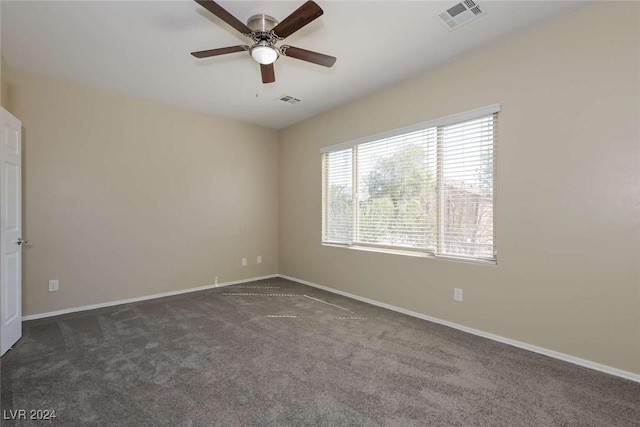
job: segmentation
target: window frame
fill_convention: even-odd
[[[497,265],[497,235],[496,230],[497,218],[497,115],[501,111],[500,103],[487,106],[401,128],[374,135],[324,147],[320,150],[322,154],[322,207],[321,240],[323,246],[339,247],[395,254],[453,260],[466,262]],[[409,247],[362,242],[357,242],[359,208],[358,197],[358,146],[366,143],[399,136],[413,132],[437,127],[436,145],[437,201],[436,228],[436,249]],[[493,158],[492,167],[492,190],[493,258],[467,257],[440,253],[444,236],[442,214],[444,200],[443,193],[442,165],[443,161],[441,127],[494,115],[492,151]],[[332,241],[327,239],[327,223],[330,208],[327,196],[328,182],[328,153],[345,150],[352,149],[352,186],[351,193],[353,225],[353,238],[351,242]]]

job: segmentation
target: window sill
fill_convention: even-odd
[[[495,260],[470,259],[451,256],[435,255],[431,253],[399,249],[395,249],[374,247],[355,245],[347,245],[325,242],[321,245],[328,247],[340,248],[344,249],[387,254],[408,256],[413,257],[456,262],[461,263],[490,266],[497,266],[497,261]]]

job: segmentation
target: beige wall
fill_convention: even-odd
[[[0,50],[0,105],[7,108],[8,104],[7,97],[8,99],[8,92],[5,88],[6,83],[5,82],[5,78],[6,74],[5,69],[5,62]]]
[[[278,160],[277,135],[275,131],[88,87],[5,69],[9,95],[9,108],[23,123],[23,181],[24,233],[32,244],[23,249],[23,314],[27,315],[211,284],[216,276],[222,282],[277,273]],[[60,279],[60,291],[52,294],[47,291],[48,279]],[[249,266],[241,267],[241,257],[249,257]],[[256,265],[256,255],[263,255],[263,264]]]
[[[1,26],[1,20],[2,22],[1,15],[2,17],[1,10],[1,4],[2,2],[0,0],[0,105],[4,107],[3,99],[4,101],[3,94],[4,90],[3,92],[4,80],[2,73],[3,75],[4,62],[2,54],[2,40],[1,33],[2,35]]]
[[[639,201],[640,139],[640,72],[638,44],[640,37],[640,3],[607,3],[590,6],[556,22],[472,54],[453,63],[284,130],[280,138],[280,273],[289,275],[485,331],[640,374],[640,208]],[[498,148],[497,267],[321,246],[321,147],[495,103],[501,103]],[[464,303],[453,302],[453,287],[464,288]]]
[[[0,50],[0,105],[4,107],[4,89],[3,91],[4,83],[4,77],[3,72],[4,64],[4,60],[2,56],[1,49]]]
[[[8,109],[8,94],[6,78],[7,74],[6,68],[7,69],[6,63],[0,51],[0,105],[6,109]]]

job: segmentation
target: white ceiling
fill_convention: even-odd
[[[2,53],[9,66],[54,77],[68,79],[188,108],[278,129],[288,126],[353,99],[420,73],[495,41],[549,21],[585,5],[581,2],[551,1],[479,1],[489,13],[477,20],[450,32],[436,17],[440,12],[457,1],[316,1],[324,10],[324,15],[287,39],[286,44],[337,56],[337,64],[331,69],[284,57],[275,63],[276,84],[261,84],[259,66],[245,52],[198,60],[189,54],[194,51],[249,43],[248,40],[193,1],[6,1],[2,0]],[[267,13],[280,21],[304,2],[298,1],[219,1],[221,5],[243,22],[252,14]],[[274,101],[285,93],[303,100],[295,106]]]

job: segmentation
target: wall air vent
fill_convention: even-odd
[[[292,104],[292,105],[297,103],[300,102],[300,99],[288,95],[284,95],[280,97],[275,101],[283,102],[288,104]]]
[[[475,0],[465,0],[454,5],[441,12],[438,16],[440,21],[450,30],[457,28],[485,14],[486,14],[486,7],[479,5]]]

